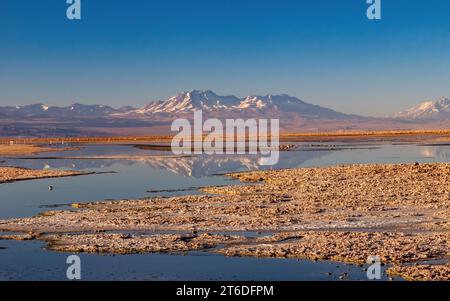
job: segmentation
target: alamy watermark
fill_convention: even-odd
[[[66,262],[69,266],[66,272],[66,276],[68,280],[81,280],[81,260],[79,256],[75,255],[72,255],[67,257]]]
[[[172,123],[171,130],[178,133],[173,137],[171,145],[172,151],[175,155],[186,155],[197,154],[218,155],[222,154],[231,155],[237,154],[238,155],[248,154],[253,155],[260,155],[259,165],[274,165],[278,163],[279,159],[279,119],[273,119],[269,120],[265,119],[249,119],[245,120],[241,119],[226,119],[225,124],[220,120],[215,118],[203,120],[203,112],[199,110],[194,112],[193,117],[193,125],[189,119],[177,119]]]
[[[69,20],[81,20],[81,0],[66,0],[66,3],[69,5],[66,12],[66,15]]]
[[[381,0],[366,0],[369,6],[366,13],[369,20],[381,20],[382,17],[381,12]]]
[[[380,280],[381,278],[381,261],[379,256],[369,256],[366,262],[366,263],[370,265],[367,269],[366,275],[369,280]]]
[[[365,0],[368,6],[366,13],[368,19],[371,20],[381,20],[382,16],[381,15],[381,0]],[[69,20],[81,20],[81,0],[66,0],[66,3],[69,5],[66,11],[66,15]]]

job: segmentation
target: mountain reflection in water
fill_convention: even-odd
[[[131,166],[139,164],[155,169],[165,170],[181,176],[200,178],[230,172],[259,170],[262,169],[277,169],[298,166],[307,161],[328,154],[327,150],[320,152],[281,152],[278,164],[271,166],[266,166],[260,165],[262,156],[240,155],[218,155],[210,156],[206,155],[183,157],[161,156],[152,156],[134,157],[130,159],[59,159],[35,158],[26,160],[22,159],[11,159],[7,161],[7,165],[17,166],[36,169],[71,169],[75,170],[106,169],[118,163],[127,166]]]

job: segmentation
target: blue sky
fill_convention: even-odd
[[[382,0],[382,21],[368,21],[365,13],[367,5],[365,0],[162,0],[82,0],[82,21],[67,21],[65,0],[0,0],[0,105],[14,105],[41,102],[53,105],[67,105],[73,102],[138,106],[185,91],[195,89],[211,89],[220,94],[234,94],[238,96],[287,93],[312,103],[351,113],[380,116],[404,109],[423,101],[450,95],[450,0]]]

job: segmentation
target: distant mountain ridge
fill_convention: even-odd
[[[450,127],[450,99],[444,98],[436,102],[425,102],[413,108],[386,118],[368,117],[342,113],[328,108],[308,103],[295,97],[284,94],[263,96],[253,95],[240,98],[232,95],[220,96],[210,90],[203,91],[195,90],[187,92],[183,92],[167,99],[153,102],[140,108],[125,106],[117,109],[106,105],[85,105],[77,103],[62,107],[39,104],[20,106],[8,106],[0,107],[0,136],[79,136],[102,135],[127,135],[170,134],[170,124],[177,118],[192,119],[194,111],[202,109],[204,118],[244,118],[267,119],[274,118],[279,119],[281,130],[287,132],[308,132],[384,130],[419,129],[440,129]]]
[[[233,95],[220,96],[210,90],[203,91],[195,90],[188,92],[183,92],[167,99],[151,102],[147,105],[140,108],[125,106],[117,109],[106,105],[86,105],[78,103],[63,107],[46,105],[41,103],[21,106],[0,106],[0,116],[5,117],[96,117],[125,118],[129,116],[141,117],[161,114],[170,115],[189,114],[196,110],[202,110],[208,112],[224,113],[228,112],[235,113],[239,112],[253,114],[257,112],[263,114],[272,113],[281,114],[286,113],[321,118],[365,118],[361,116],[342,113],[331,109],[308,103],[286,94],[261,96],[255,95],[239,98]],[[428,119],[436,120],[450,118],[450,99],[444,97],[437,101],[427,101],[407,110],[391,115],[390,118],[403,120]]]
[[[135,111],[137,113],[142,114],[165,113],[178,113],[191,112],[200,109],[205,110],[224,109],[228,109],[239,104],[240,99],[235,96],[220,96],[209,90],[203,91],[193,90],[195,91],[181,93],[166,100],[155,102]]]
[[[248,113],[249,116],[260,115],[273,115],[287,113],[291,114],[294,113],[305,116],[325,118],[351,118],[356,116],[337,112],[333,110],[304,102],[297,98],[284,94],[280,95],[252,96],[241,98],[232,95],[224,96],[220,96],[209,90],[204,91],[195,90],[188,92],[184,92],[168,99],[152,103],[142,108],[115,115],[117,116],[136,115],[173,114],[184,114],[191,113],[196,110],[202,110],[207,113],[226,114],[226,115]]]
[[[432,101],[427,101],[405,111],[397,113],[392,116],[393,118],[413,120],[441,120],[450,119],[450,99],[443,97],[439,100],[434,102]]]
[[[116,113],[124,112],[120,109],[115,109],[109,106],[99,105],[85,105],[76,103],[69,106],[63,107],[52,106],[48,106],[44,104],[35,104],[20,106],[16,106],[0,107],[0,114],[4,116],[13,117],[92,117],[107,116]]]
[[[16,106],[0,107],[0,116],[7,117],[31,117],[80,118],[90,117],[113,118],[138,118],[165,116],[170,115],[191,114],[196,110],[202,110],[208,113],[219,115],[232,115],[237,113],[241,115],[256,116],[260,117],[268,114],[273,116],[287,114],[298,114],[304,116],[323,118],[335,118],[339,119],[356,117],[352,115],[337,112],[331,109],[307,103],[297,98],[285,94],[260,96],[254,95],[241,98],[232,95],[224,96],[220,96],[209,90],[204,91],[194,90],[193,91],[180,93],[167,99],[149,103],[149,104],[141,108],[135,108],[128,105],[118,109],[104,105],[85,105],[77,103],[64,107],[50,106],[43,104],[34,104],[22,106]]]

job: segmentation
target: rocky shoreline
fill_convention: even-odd
[[[230,174],[234,178],[251,184],[220,187],[210,187],[201,189],[208,195],[186,196],[137,200],[108,201],[84,204],[73,204],[71,210],[45,212],[35,217],[0,221],[0,231],[22,232],[29,239],[39,239],[47,241],[49,249],[66,252],[111,253],[123,254],[153,252],[185,252],[195,250],[206,250],[230,256],[246,256],[292,258],[304,258],[314,260],[329,260],[360,264],[364,264],[368,256],[380,256],[383,263],[389,265],[387,272],[391,275],[399,275],[410,280],[450,280],[450,265],[446,262],[450,257],[450,191],[446,188],[450,180],[450,164],[431,164],[375,164],[293,169]],[[243,231],[264,231],[272,234],[260,237],[247,237]],[[435,260],[444,260],[435,264],[423,263]],[[164,231],[177,231],[177,234],[165,234]],[[132,231],[144,231],[140,235]],[[15,239],[5,235],[3,239]],[[236,233],[225,236],[224,232]]]

